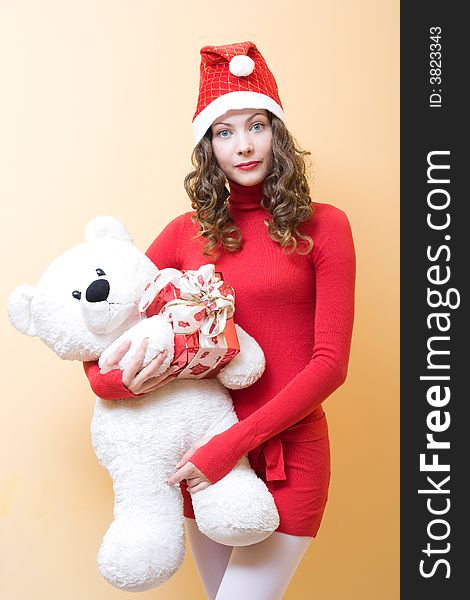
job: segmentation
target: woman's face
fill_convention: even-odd
[[[212,148],[218,164],[228,179],[245,186],[255,185],[264,181],[270,170],[272,158],[272,132],[268,117],[267,111],[262,109],[238,109],[228,111],[220,117],[215,120],[211,127],[212,135]]]

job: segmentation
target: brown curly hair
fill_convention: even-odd
[[[299,231],[298,226],[308,220],[312,215],[314,210],[306,175],[306,163],[305,158],[310,152],[300,149],[281,119],[267,111],[272,133],[272,160],[270,172],[264,181],[261,205],[272,217],[265,222],[269,236],[280,245],[284,252],[289,253],[296,251],[300,254],[307,254],[313,247],[312,239]],[[199,235],[209,240],[204,249],[204,254],[209,256],[215,248],[222,246],[226,251],[235,252],[242,247],[242,234],[240,229],[234,224],[227,207],[229,192],[225,175],[218,165],[212,149],[212,133],[210,128],[194,149],[191,158],[194,170],[185,177],[184,186],[195,212],[194,219],[199,225]]]

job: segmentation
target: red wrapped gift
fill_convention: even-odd
[[[219,372],[240,350],[233,319],[234,307],[234,290],[222,280],[221,274],[215,272],[214,264],[208,264],[195,271],[179,271],[175,269],[165,269],[159,272],[153,281],[147,285],[140,303],[140,310],[150,315],[164,314],[172,323],[175,334],[175,352],[172,364],[180,368],[175,374],[175,378],[200,378],[215,377]]]

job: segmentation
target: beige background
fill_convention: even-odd
[[[348,382],[324,404],[330,420],[333,456],[333,472],[330,499],[322,526],[285,596],[287,600],[315,598],[326,600],[390,600],[398,598],[398,336],[399,16],[398,1],[354,0],[235,3],[110,0],[0,0],[0,163],[2,302],[18,283],[34,284],[51,259],[82,239],[83,225],[96,214],[114,214],[126,223],[143,251],[171,218],[189,208],[182,181],[188,170],[192,139],[190,125],[196,102],[200,46],[250,40],[258,45],[276,76],[289,127],[302,146],[312,151],[313,198],[342,207],[350,217],[358,249],[357,317]],[[80,365],[61,361],[38,340],[22,336],[9,325],[2,310],[2,395],[0,449],[0,596],[8,600],[38,599],[105,600],[136,597],[113,589],[97,573],[94,556],[111,517],[112,493],[110,482],[94,457],[88,432],[94,401]],[[141,595],[146,598],[200,600],[204,595],[189,557],[182,568],[163,588]]]

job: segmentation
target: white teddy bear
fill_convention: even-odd
[[[153,392],[137,398],[107,401],[97,398],[91,426],[93,443],[98,459],[111,475],[115,492],[114,518],[105,535],[98,556],[99,571],[111,584],[127,591],[143,591],[162,584],[181,566],[185,552],[183,501],[179,486],[168,486],[167,481],[181,457],[198,439],[224,431],[237,421],[229,393],[224,386],[234,389],[251,385],[264,371],[264,356],[257,342],[236,325],[241,351],[214,379],[177,379]],[[144,284],[156,277],[159,269],[133,245],[131,236],[117,218],[99,217],[90,222],[85,229],[86,242],[72,248],[52,262],[35,287],[22,285],[9,296],[8,309],[11,322],[21,332],[41,339],[63,359],[84,361],[97,360],[114,342],[121,343],[123,336],[132,338],[131,348],[123,360],[128,360],[145,336],[149,338],[145,364],[161,350],[169,351],[160,372],[167,370],[173,357],[173,330],[168,320],[160,314],[143,320],[138,308]],[[229,545],[247,545],[263,540],[277,528],[279,521],[273,498],[244,457],[229,474],[216,483],[192,496],[197,525],[202,532],[217,542]]]

